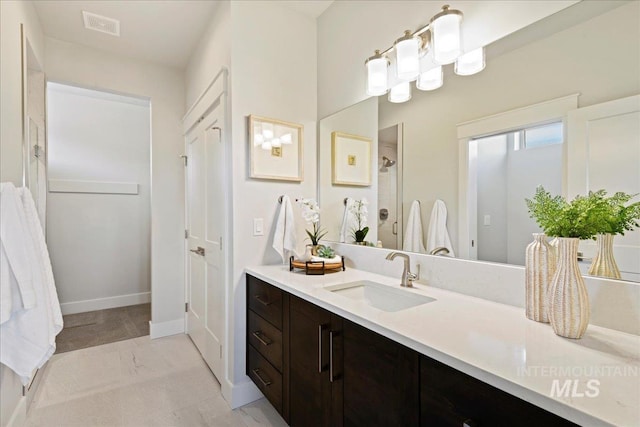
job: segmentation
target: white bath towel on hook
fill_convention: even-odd
[[[296,228],[293,211],[293,207],[289,197],[284,195],[281,200],[280,210],[277,219],[272,246],[282,258],[284,265],[287,261],[287,251],[291,253],[292,256],[297,256],[296,249],[297,245]]]
[[[427,243],[427,253],[429,253],[435,249],[441,247],[447,248],[449,252],[447,255],[451,257],[455,257],[455,255],[446,224],[447,218],[447,209],[445,203],[441,200],[436,200],[433,208],[431,214],[428,232]]]
[[[421,208],[418,200],[413,200],[409,213],[406,230],[405,231],[403,246],[403,250],[420,253],[426,253],[423,237],[423,229],[421,219]]]

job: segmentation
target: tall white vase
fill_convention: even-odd
[[[579,269],[577,258],[579,238],[559,238],[559,246],[558,265],[552,281],[549,299],[550,306],[549,315],[551,326],[557,335],[578,340],[583,336],[588,326],[590,311],[588,295],[585,284]]]
[[[621,275],[613,254],[613,240],[615,236],[611,234],[598,234],[596,239],[597,245],[597,252],[589,269],[588,274],[591,275],[619,279],[621,279]]]
[[[549,322],[549,296],[552,278],[556,270],[556,255],[554,250],[549,244],[546,239],[546,235],[542,233],[533,233],[534,241],[527,246],[525,260],[525,275],[526,317],[532,320],[545,323]]]

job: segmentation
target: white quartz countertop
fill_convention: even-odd
[[[406,291],[428,296],[437,301],[396,312],[385,312],[327,290],[328,286],[362,280],[368,280],[399,288],[399,278],[393,278],[354,269],[317,276],[308,276],[300,271],[290,272],[287,265],[247,267],[246,272],[290,293],[315,304],[467,374],[583,426],[640,426],[640,336],[590,325],[584,337],[577,341],[556,336],[550,325],[527,320],[523,309],[451,292],[417,283]],[[551,393],[554,385],[562,387],[566,381],[572,381],[568,393]]]

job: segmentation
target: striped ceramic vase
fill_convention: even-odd
[[[590,311],[588,294],[577,262],[579,238],[559,238],[558,259],[558,267],[552,280],[549,299],[549,319],[554,332],[559,336],[576,339],[582,338],[588,326]]]
[[[547,243],[545,234],[541,233],[533,233],[534,241],[528,245],[526,249],[525,266],[525,274],[526,286],[525,290],[526,300],[526,317],[535,321],[549,323],[548,310],[548,297],[552,279],[556,269],[556,260],[555,253],[552,247]]]
[[[621,275],[613,254],[613,243],[614,235],[610,234],[597,234],[597,252],[589,269],[588,274],[591,275],[617,279],[621,279]]]

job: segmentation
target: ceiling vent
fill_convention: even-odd
[[[84,24],[85,28],[108,34],[115,36],[120,36],[120,21],[110,18],[85,11],[82,12],[83,16]]]

